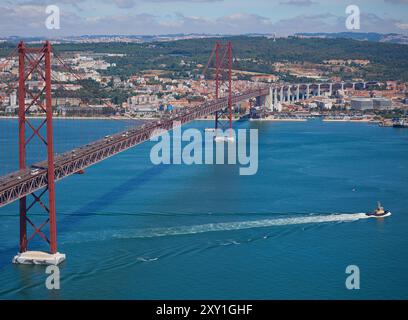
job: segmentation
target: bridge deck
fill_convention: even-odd
[[[166,119],[162,119],[125,131],[116,134],[80,147],[56,156],[54,161],[55,165],[55,179],[59,180],[73,174],[90,166],[150,139],[157,129],[168,131],[172,129],[174,121],[178,121],[182,124],[187,123],[221,110],[228,106],[228,102],[226,98],[221,99],[186,110],[185,112]],[[14,172],[0,178],[0,207],[7,205],[44,187],[47,185],[47,161],[36,163],[30,168]],[[263,88],[249,91],[233,96],[233,104],[259,96],[268,94],[269,88]],[[39,169],[33,172],[33,168]]]

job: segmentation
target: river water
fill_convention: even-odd
[[[408,299],[408,130],[381,127],[364,123],[326,123],[318,120],[304,122],[238,122],[236,128],[259,129],[259,171],[253,176],[239,176],[238,165],[152,165],[149,155],[154,142],[147,142],[92,167],[83,175],[75,175],[57,183],[58,250],[68,255],[61,267],[61,290],[50,291],[45,288],[45,266],[12,265],[10,260],[18,250],[18,206],[13,204],[0,209],[0,299],[234,299],[238,298],[257,299]],[[83,143],[126,126],[117,121],[99,120],[57,120],[65,124],[55,132],[57,136],[69,137],[77,143]],[[345,285],[348,265],[358,265],[361,277],[359,290],[348,290]],[[373,209],[379,199],[393,215],[384,219],[366,218],[365,213]],[[14,134],[3,140],[3,153],[15,152]],[[203,129],[213,123],[197,121],[186,127]],[[12,120],[1,120],[0,127],[13,127]],[[87,134],[72,128],[85,125]],[[41,210],[36,210],[32,219],[40,219]],[[58,145],[57,149],[61,150],[69,146]]]

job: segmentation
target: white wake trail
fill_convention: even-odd
[[[225,231],[229,231],[277,226],[311,224],[335,222],[350,222],[359,220],[369,218],[365,213],[345,213],[341,214],[319,215],[313,215],[297,217],[279,218],[231,222],[214,223],[186,226],[179,226],[164,228],[133,229],[110,230],[94,232],[78,232],[70,235],[69,243],[71,239],[76,242],[105,240],[110,239],[122,239],[149,238],[169,236],[197,234],[209,232]]]
[[[236,222],[214,223],[198,225],[163,228],[157,228],[141,230],[134,230],[134,233],[131,232],[124,236],[130,236],[136,238],[158,237],[162,236],[183,235],[202,233],[208,232],[227,231],[239,230],[255,228],[259,228],[275,226],[294,225],[331,222],[340,222],[355,221],[361,219],[368,218],[365,213],[357,213],[353,214],[336,214],[320,216],[293,217],[289,218],[284,218],[266,219]],[[116,237],[121,238],[120,233]]]

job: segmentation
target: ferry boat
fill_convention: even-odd
[[[382,217],[386,217],[391,215],[391,212],[387,210],[385,210],[383,206],[382,206],[380,202],[377,202],[377,208],[373,211],[375,212],[367,213],[366,214],[367,216],[379,218]]]

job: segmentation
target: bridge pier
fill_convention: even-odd
[[[273,96],[273,92],[272,87],[269,87],[269,92],[268,96],[266,96],[265,100],[266,108],[271,111],[273,111],[274,107]]]
[[[284,102],[284,98],[283,94],[284,96],[283,85],[280,90],[280,101],[281,103]]]
[[[66,258],[65,254],[58,253],[52,254],[44,252],[38,251],[27,251],[22,253],[19,253],[14,257],[12,262],[15,264],[20,264],[43,265],[57,265],[63,262]]]
[[[274,110],[277,108],[279,103],[278,99],[278,95],[277,88],[274,88]]]
[[[289,102],[290,104],[291,100],[291,88],[292,87],[288,86],[287,93],[287,102]]]

